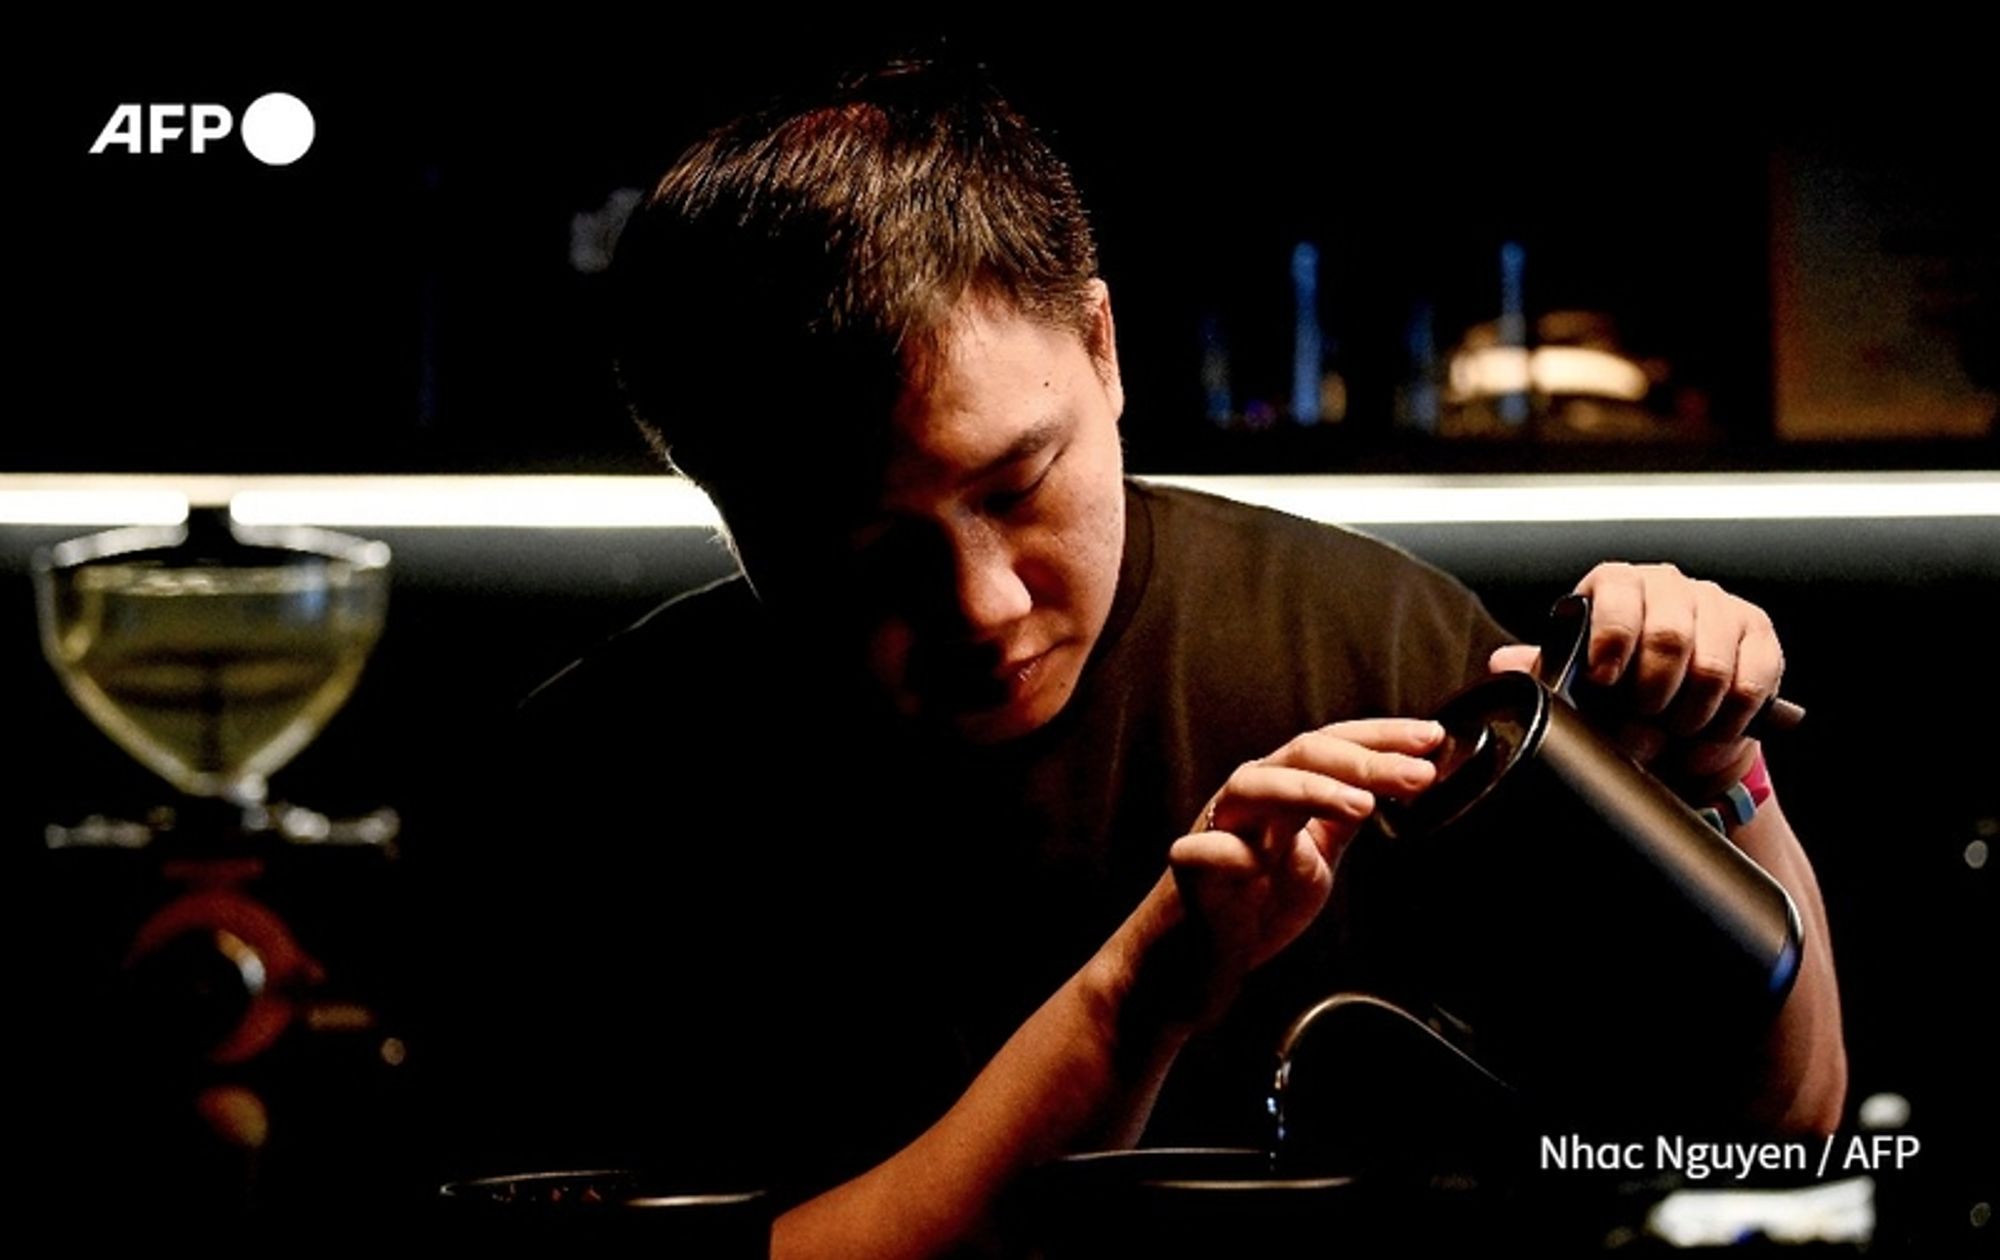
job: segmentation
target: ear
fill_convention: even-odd
[[[1110,397],[1114,416],[1122,416],[1124,397],[1116,350],[1115,329],[1108,287],[1102,279],[1093,277],[1088,283],[1091,308],[1091,330],[1088,349]]]

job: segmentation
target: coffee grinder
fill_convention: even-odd
[[[124,528],[70,540],[36,554],[34,568],[41,646],[69,696],[103,733],[178,792],[143,817],[50,820],[45,836],[49,996],[42,1077],[53,1207],[101,1218],[98,1195],[115,1186],[118,1213],[134,1226],[159,1220],[260,1221],[323,1203],[329,1188],[366,1195],[389,1173],[382,1131],[406,1048],[379,1000],[394,965],[389,929],[398,820],[389,808],[342,820],[273,798],[268,782],[317,736],[353,693],[386,624],[390,557],[387,545],[305,527],[251,528],[233,522],[226,509],[196,509],[181,526]]]

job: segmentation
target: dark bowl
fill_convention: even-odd
[[[584,1170],[537,1172],[455,1181],[440,1187],[440,1221],[447,1232],[503,1245],[511,1251],[539,1247],[602,1254],[641,1252],[665,1260],[686,1257],[720,1260],[768,1257],[772,1214],[769,1196],[761,1189],[719,1188],[670,1179],[641,1170]]]
[[[1149,1149],[1081,1154],[1054,1161],[1029,1177],[1010,1215],[1010,1233],[1033,1252],[1050,1258],[1121,1255],[1249,1258],[1330,1254],[1366,1255],[1384,1247],[1464,1238],[1471,1227],[1465,1215],[1473,1202],[1471,1186],[1413,1179],[1295,1174],[1275,1168],[1270,1155],[1255,1149]]]

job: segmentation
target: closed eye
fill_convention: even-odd
[[[1041,470],[1030,483],[1015,489],[997,492],[989,496],[986,501],[987,510],[994,515],[1006,515],[1030,501],[1047,482],[1056,462],[1061,458],[1062,451],[1058,451]]]

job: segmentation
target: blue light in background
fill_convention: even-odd
[[[1528,344],[1523,287],[1525,249],[1519,242],[1506,242],[1500,248],[1501,282],[1501,311],[1497,326],[1498,342],[1501,346],[1525,348]],[[1497,400],[1498,418],[1510,425],[1524,424],[1528,419],[1530,410],[1528,393],[1520,392],[1501,395]]]
[[[1435,310],[1429,301],[1418,301],[1412,308],[1405,332],[1405,344],[1410,370],[1403,395],[1401,419],[1406,424],[1424,433],[1435,433],[1439,425],[1441,404],[1437,365],[1438,356],[1435,329]]]
[[[1321,378],[1323,363],[1323,338],[1319,321],[1317,296],[1319,253],[1311,242],[1299,242],[1291,253],[1291,274],[1295,308],[1295,341],[1291,411],[1299,424],[1317,424],[1321,418]]]
[[[1204,393],[1206,418],[1215,425],[1226,427],[1234,417],[1228,346],[1220,319],[1212,313],[1203,315],[1200,322],[1201,360],[1201,380]]]

